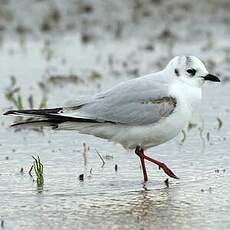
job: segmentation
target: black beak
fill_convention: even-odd
[[[220,82],[220,80],[217,76],[210,74],[208,74],[202,78],[205,80],[207,80],[215,82]]]

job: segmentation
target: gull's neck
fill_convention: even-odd
[[[186,83],[180,80],[176,79],[174,79],[169,86],[169,91],[170,95],[174,96],[182,102],[186,102],[188,104],[192,106],[200,101],[202,97],[202,92],[201,88],[197,86],[193,86]]]

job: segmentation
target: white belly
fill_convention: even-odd
[[[178,105],[174,112],[168,117],[163,119],[159,122],[155,124],[146,125],[142,126],[127,127],[120,127],[120,130],[117,130],[116,134],[112,138],[112,140],[121,144],[126,148],[133,149],[138,145],[139,145],[144,149],[152,147],[163,143],[175,137],[188,123],[191,119],[192,115],[192,111],[190,107],[185,105]],[[119,127],[116,128],[119,129]]]

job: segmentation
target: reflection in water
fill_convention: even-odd
[[[159,189],[161,190],[148,191],[132,192],[128,192],[118,195],[120,196],[115,195],[116,199],[114,197],[110,197],[105,196],[101,199],[91,200],[84,204],[81,205],[81,210],[88,210],[87,218],[94,219],[95,223],[97,223],[97,219],[103,219],[105,226],[109,226],[105,224],[107,221],[115,228],[122,225],[122,226],[137,227],[144,229],[153,228],[154,226],[158,228],[170,229],[174,224],[179,229],[183,221],[183,214],[181,210],[185,208],[174,199],[171,198],[175,196],[173,189]],[[83,219],[87,217],[83,215],[81,216]]]
[[[138,195],[134,200],[130,202],[130,205],[131,211],[134,217],[136,217],[139,221],[141,225],[145,226],[145,225],[149,226],[153,225],[160,226],[166,226],[172,223],[176,223],[180,222],[181,217],[180,212],[180,208],[176,206],[174,202],[171,198],[171,194],[169,190],[167,189],[162,189],[162,190],[155,192],[146,192],[146,191],[141,194]]]

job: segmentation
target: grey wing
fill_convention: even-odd
[[[168,85],[161,82],[145,79],[138,78],[137,79],[120,84],[114,87],[110,90],[104,93],[98,95],[84,103],[78,103],[76,106],[65,108],[62,115],[78,118],[90,119],[91,121],[100,122],[109,122],[130,125],[142,125],[155,123],[161,119],[169,116],[174,111],[176,104],[176,99],[168,95]]]
[[[176,99],[172,97],[168,94],[168,80],[163,80],[158,73],[157,78],[153,79],[152,75],[139,78],[122,83],[103,93],[87,98],[82,98],[77,101],[71,106],[48,109],[16,110],[6,111],[5,116],[10,114],[29,117],[29,119],[12,125],[14,126],[31,124],[32,125],[38,124],[43,125],[45,124],[56,128],[61,123],[69,122],[92,123],[116,123],[130,125],[139,125],[152,124],[170,115],[174,110],[176,106]]]

